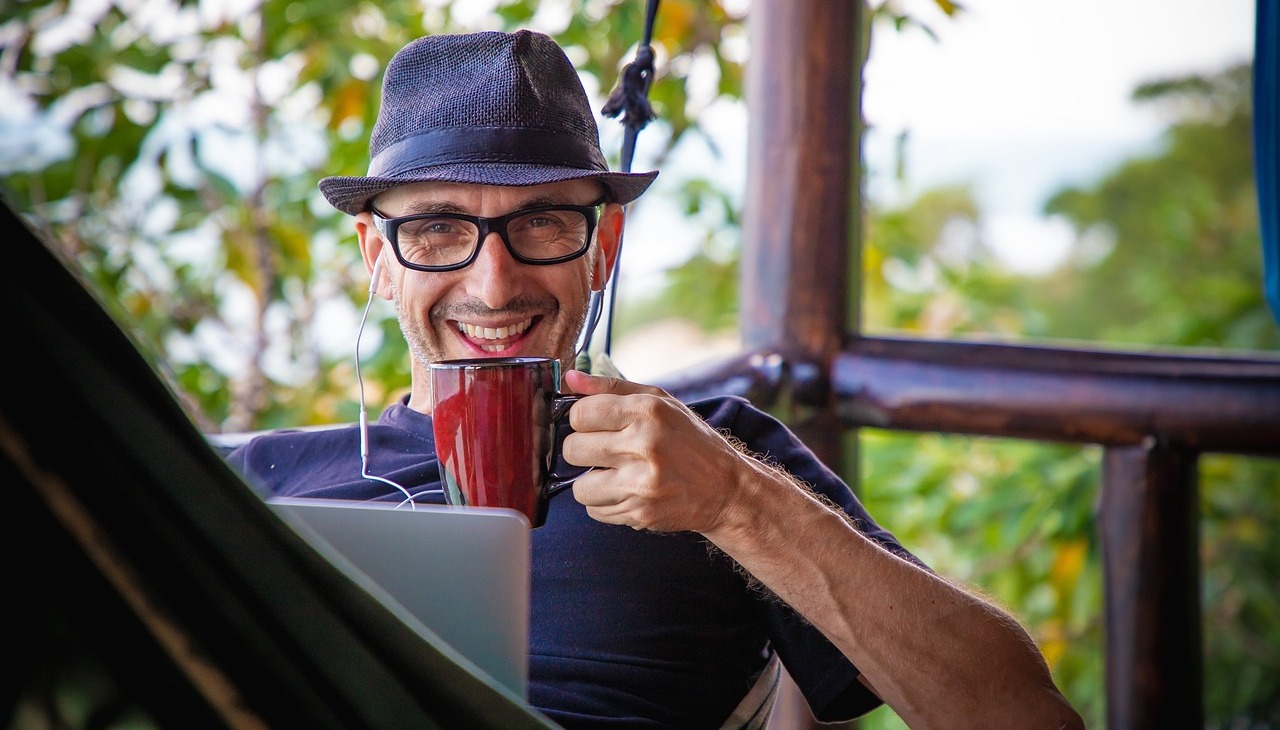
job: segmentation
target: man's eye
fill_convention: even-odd
[[[551,216],[544,214],[537,214],[526,219],[526,226],[532,228],[542,227],[555,224],[556,222]]]
[[[525,231],[535,229],[545,232],[564,230],[573,230],[585,224],[585,219],[579,214],[571,212],[554,210],[530,213],[511,222],[509,229]]]
[[[442,218],[433,218],[431,219],[419,219],[405,222],[401,226],[400,231],[401,235],[414,236],[428,236],[435,237],[465,235],[461,222],[455,220]]]

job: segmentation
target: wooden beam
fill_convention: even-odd
[[[836,353],[847,330],[849,261],[857,262],[857,243],[849,233],[858,202],[859,155],[856,135],[859,99],[858,39],[862,3],[821,0],[768,0],[752,4],[749,25],[751,55],[747,70],[747,99],[750,111],[747,184],[743,220],[742,290],[740,323],[746,348],[769,347],[796,349],[823,364]]]
[[[1109,448],[1104,453],[1102,494],[1097,515],[1104,561],[1106,683],[1108,727],[1120,730],[1175,727],[1199,727],[1203,725],[1202,649],[1199,586],[1197,456],[1192,452],[1155,445],[1154,438],[1141,446]]]
[[[668,377],[659,384],[682,397],[695,398],[722,392],[745,396],[765,407],[786,401],[817,407],[833,400],[843,426],[1033,439],[1114,446],[1137,446],[1151,435],[1163,443],[1201,452],[1280,457],[1280,359],[1260,357],[1215,357],[1188,350],[1169,352],[1094,351],[1021,345],[857,337],[835,358],[830,376],[799,354],[767,349],[745,353]]]
[[[842,420],[848,425],[1123,446],[1139,445],[1150,435],[1163,443],[1200,451],[1280,456],[1280,359],[1207,356],[1188,351],[1176,353],[1141,353],[999,344],[875,338],[853,339],[833,363],[831,379]]]

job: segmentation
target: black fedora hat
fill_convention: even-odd
[[[318,182],[320,190],[334,207],[352,216],[364,210],[376,194],[399,185],[423,181],[522,186],[589,178],[602,181],[614,202],[629,203],[649,186],[658,172],[630,173],[610,171],[600,147],[596,122],[577,73],[558,43],[544,34],[523,30],[512,33],[491,31],[419,38],[402,48],[386,67],[380,112],[370,139],[370,163],[367,176],[327,177]]]

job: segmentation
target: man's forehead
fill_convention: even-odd
[[[391,188],[379,194],[373,204],[380,210],[394,211],[398,214],[411,213],[418,209],[431,210],[447,207],[468,210],[487,205],[495,205],[512,209],[532,205],[554,203],[567,203],[582,204],[596,201],[604,191],[600,182],[586,179],[577,179],[560,182],[528,186],[506,186],[471,184],[431,181],[406,184]]]

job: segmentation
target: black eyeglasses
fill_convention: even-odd
[[[589,206],[557,205],[535,207],[515,211],[504,216],[489,218],[451,213],[428,213],[389,218],[370,206],[375,228],[390,242],[397,259],[407,268],[427,272],[445,272],[465,268],[475,260],[484,241],[491,232],[497,232],[513,258],[522,263],[534,265],[552,265],[576,259],[587,252],[598,218],[597,209],[602,200]]]

